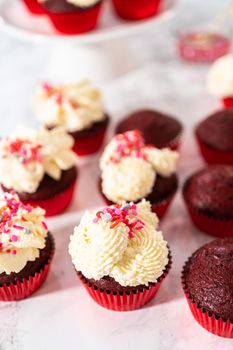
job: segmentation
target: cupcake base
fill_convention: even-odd
[[[101,9],[102,1],[99,2],[92,6],[86,8],[82,8],[77,6],[72,6],[74,10],[69,12],[67,11],[62,12],[58,11],[51,11],[47,8],[46,1],[44,4],[44,8],[49,18],[54,26],[60,33],[69,35],[74,34],[80,34],[91,31],[97,26],[97,22],[99,15]]]
[[[113,4],[116,12],[119,17],[129,20],[140,20],[145,19],[151,17],[155,15],[159,12],[159,8],[161,3],[161,0],[132,0],[134,1],[128,0],[113,0]]]
[[[170,254],[169,256],[169,261],[162,275],[158,279],[156,283],[149,283],[149,287],[143,287],[139,290],[125,293],[123,292],[115,292],[101,289],[91,283],[83,276],[81,272],[77,272],[77,274],[87,291],[94,301],[103,307],[111,310],[118,311],[129,311],[141,308],[142,307],[149,302],[150,302],[157,292],[162,282],[167,275],[171,267],[172,262]]]
[[[37,291],[42,285],[45,281],[49,271],[52,259],[54,254],[55,248],[54,240],[51,234],[49,234],[49,238],[51,242],[51,248],[50,252],[49,257],[42,267],[37,271],[31,275],[31,274],[26,275],[26,273],[24,277],[18,279],[13,283],[4,283],[0,284],[0,301],[15,301],[24,299],[28,297]]]
[[[229,338],[233,338],[233,320],[226,320],[209,311],[204,308],[200,307],[193,299],[188,290],[186,283],[186,274],[185,272],[188,261],[187,261],[182,272],[182,283],[184,292],[190,309],[194,317],[199,324],[208,331],[216,335],[223,337]]]
[[[33,14],[37,15],[41,15],[45,13],[45,12],[41,5],[38,1],[39,0],[22,0],[23,2],[26,6],[29,11]]]
[[[197,134],[196,137],[200,152],[205,160],[208,164],[226,164],[233,165],[233,150],[232,152],[228,151],[220,151],[215,149],[208,146],[198,138]]]

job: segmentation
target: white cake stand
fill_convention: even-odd
[[[45,73],[47,79],[58,81],[69,81],[83,79],[89,79],[98,83],[110,80],[128,72],[136,67],[137,63],[127,43],[127,38],[137,34],[150,28],[154,28],[163,22],[169,20],[174,16],[176,0],[165,0],[158,15],[150,19],[136,22],[130,22],[119,19],[114,13],[111,6],[111,1],[106,0],[104,4],[99,26],[95,31],[86,34],[65,36],[60,34],[55,30],[46,16],[34,16],[30,14],[20,0],[0,0],[0,29],[17,38],[39,44],[49,45],[51,51],[51,55],[48,59],[48,66]]]

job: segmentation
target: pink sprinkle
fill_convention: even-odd
[[[13,227],[20,230],[24,230],[24,227],[19,225],[14,224]]]
[[[18,236],[14,235],[13,234],[11,238],[13,242],[17,242],[18,240]]]
[[[16,250],[12,250],[12,254],[15,255],[17,254],[17,251]]]
[[[44,228],[44,229],[48,230],[48,228],[45,222],[43,220],[42,224]]]

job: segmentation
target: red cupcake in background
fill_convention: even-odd
[[[164,148],[168,147],[174,150],[179,149],[183,128],[181,123],[177,119],[173,117],[157,111],[147,109],[149,110],[140,110],[132,113],[127,116],[121,120],[118,124],[116,128],[116,134],[120,134],[132,130],[136,129],[142,132],[143,136],[145,140],[146,144],[151,144],[158,148]]]
[[[186,181],[183,188],[183,197],[192,220],[196,227],[207,234],[219,237],[233,237],[233,167],[226,165],[212,165],[201,170],[189,177]]]
[[[144,200],[137,204],[129,203],[102,208],[94,212],[86,212],[82,218],[79,226],[75,227],[74,232],[70,239],[69,250],[72,260],[74,266],[78,276],[89,294],[97,303],[106,308],[118,311],[128,311],[140,308],[150,301],[155,295],[162,282],[168,273],[171,266],[171,256],[167,244],[158,228],[158,220],[156,215],[151,210],[150,202]]]
[[[109,117],[104,111],[102,97],[98,89],[94,88],[86,80],[79,83],[68,84],[57,86],[53,86],[47,83],[43,83],[38,86],[33,101],[33,105],[35,112],[46,128],[51,129],[57,126],[63,126],[70,135],[74,138],[75,142],[73,149],[80,156],[85,156],[98,152],[102,145],[109,123]]]
[[[231,53],[220,58],[213,63],[210,69],[208,74],[207,81],[208,90],[213,94],[217,96],[221,99],[223,106],[227,108],[233,108],[233,56]]]
[[[91,31],[96,27],[103,0],[41,0],[41,5],[50,19],[55,28],[60,32],[64,34],[79,34]]]
[[[162,218],[166,212],[178,188],[178,179],[175,173],[176,169],[176,164],[178,157],[178,153],[169,149],[158,149],[150,145],[146,145],[141,133],[137,129],[123,134],[116,135],[106,147],[102,155],[100,162],[101,175],[100,184],[100,191],[107,204],[120,203],[123,201],[137,202],[144,198],[150,202],[152,206],[152,210],[157,214],[159,218]]]
[[[0,301],[12,301],[24,299],[34,293],[44,282],[47,276],[55,249],[53,237],[49,232],[44,220],[45,211],[38,207],[34,208],[28,205],[24,205],[19,199],[17,195],[12,193],[0,193],[0,210],[1,214],[0,233]]]
[[[72,198],[77,178],[76,159],[76,154],[72,151],[73,141],[72,137],[65,133],[62,128],[57,128],[50,131],[43,129],[39,132],[31,130],[23,130],[10,137],[2,138],[0,142],[0,182],[2,189],[6,192],[15,191],[23,203],[41,207],[46,210],[46,215],[50,216],[58,214],[65,210]]]
[[[117,15],[124,19],[129,20],[140,20],[148,18],[153,16],[157,14],[159,11],[160,6],[163,0],[113,0],[113,5]]]
[[[208,164],[226,164],[233,165],[233,109],[226,109],[215,113],[211,115],[207,118],[200,122],[197,126],[195,131],[196,137],[200,151],[203,157]]]
[[[44,14],[45,12],[42,6],[41,7],[41,3],[42,1],[40,0],[22,0],[24,4],[25,4],[27,8],[32,14],[39,15]]]

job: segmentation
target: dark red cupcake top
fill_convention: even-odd
[[[179,136],[182,131],[182,126],[180,122],[174,118],[164,114],[160,112],[149,110],[142,110],[131,114],[127,117],[122,120],[118,125],[116,129],[117,134],[136,129],[140,130],[143,134],[145,139],[145,144],[152,144],[160,149],[168,145],[167,144],[175,140]]]
[[[209,146],[215,149],[223,151],[233,151],[233,109],[225,109],[214,114],[210,116],[199,124],[197,127],[196,132],[197,137],[204,143]]]
[[[202,170],[192,176],[187,181],[184,187],[184,198],[187,203],[195,209],[199,211],[203,214],[217,217],[221,219],[233,219],[233,167],[225,165],[213,165]]]
[[[229,319],[233,321],[233,237],[231,238],[217,239],[203,246],[192,255],[184,270],[187,291],[195,302],[201,307],[225,319]]]

